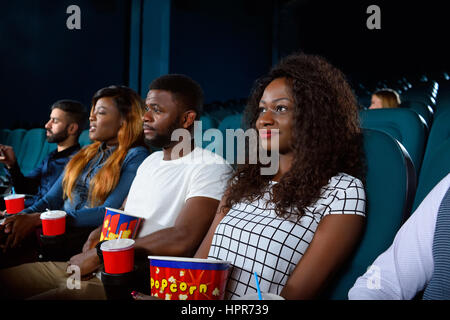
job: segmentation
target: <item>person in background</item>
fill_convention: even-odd
[[[398,93],[394,90],[390,89],[382,89],[377,91],[372,94],[371,103],[369,109],[392,108],[398,108],[401,103],[400,97]]]
[[[50,120],[45,125],[46,133],[48,142],[57,144],[56,150],[50,152],[38,166],[30,172],[23,176],[17,160],[13,147],[4,145],[0,145],[0,163],[4,164],[7,170],[7,175],[12,185],[17,193],[28,194],[33,196],[25,198],[25,208],[32,205],[45,195],[63,171],[65,166],[73,155],[80,150],[80,145],[78,139],[82,131],[85,127],[87,118],[87,113],[84,106],[79,102],[71,100],[59,100],[51,106]]]
[[[110,86],[99,90],[93,95],[92,106],[89,119],[90,123],[89,138],[94,142],[80,150],[68,163],[65,169],[49,191],[38,201],[18,214],[6,218],[0,227],[0,231],[3,235],[2,247],[4,252],[19,247],[25,239],[33,238],[36,228],[41,227],[40,213],[46,210],[63,210],[67,213],[66,222],[67,228],[84,228],[92,230],[102,224],[105,211],[105,207],[120,208],[127,195],[138,167],[150,153],[145,146],[142,128],[142,117],[146,108],[142,98],[130,88],[123,86]],[[37,247],[32,244],[31,248]]]
[[[254,272],[259,275],[261,292],[280,295],[286,299],[312,299],[318,297],[341,266],[350,256],[362,236],[365,220],[365,192],[363,184],[365,170],[361,128],[359,128],[356,98],[341,72],[319,56],[303,54],[293,54],[283,59],[268,74],[257,81],[250,97],[246,112],[249,127],[258,130],[261,147],[270,152],[279,152],[279,170],[272,175],[261,175],[262,163],[238,165],[237,170],[230,180],[214,220],[195,257],[230,261],[233,267],[227,286],[225,299],[234,299],[256,292]]]
[[[359,277],[349,291],[348,296],[350,300],[407,300],[420,297],[427,300],[450,300],[450,173],[431,190],[416,210],[402,226],[397,233],[391,246],[383,253],[377,257],[366,273]]]

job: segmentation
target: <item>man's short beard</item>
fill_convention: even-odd
[[[46,137],[47,141],[47,142],[52,143],[59,143],[67,139],[69,135],[67,129],[67,128],[62,131],[62,132],[55,134],[51,134],[51,135]]]
[[[151,139],[144,139],[145,143],[147,146],[159,149],[161,149],[170,145],[171,142],[172,144],[171,138],[171,134],[170,136],[166,135],[158,135]]]
[[[177,118],[173,123],[169,129],[163,134],[156,134],[152,139],[148,139],[144,138],[145,143],[147,146],[156,148],[161,149],[168,147],[172,144],[176,144],[177,142],[171,140],[172,132],[179,128],[179,117],[177,117]]]

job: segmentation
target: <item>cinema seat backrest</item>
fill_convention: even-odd
[[[28,130],[23,137],[23,139],[20,148],[16,153],[16,157],[19,165],[23,174],[26,175],[37,166],[40,158],[42,149],[45,141],[46,141],[46,130],[42,128],[36,128]]]
[[[366,212],[367,216],[365,230],[361,240],[353,256],[344,266],[329,289],[323,294],[323,298],[340,300],[347,299],[347,293],[359,276],[363,274],[377,256],[386,250],[391,244],[397,232],[408,216],[413,199],[415,184],[415,173],[408,160],[409,156],[397,141],[387,134],[379,130],[364,129],[364,146],[367,162],[367,172],[365,185],[366,195]]]
[[[83,130],[79,138],[79,142],[82,148],[87,145],[91,144],[92,142],[89,137],[89,131],[90,130],[86,129],[84,130]]]
[[[389,134],[400,142],[405,147],[413,162],[417,175],[419,174],[421,166],[427,139],[427,129],[425,124],[417,113],[411,110],[404,108],[384,108],[386,109],[362,110],[360,112],[361,126],[364,128],[381,130]]]
[[[450,172],[450,110],[437,115],[431,129],[421,171],[418,181],[417,191],[413,207],[413,210],[417,208],[422,201],[435,185]]]
[[[241,114],[232,114],[234,115],[229,115],[224,118],[219,124],[218,129],[222,132],[223,138],[223,158],[224,156],[228,162],[236,163],[237,155],[237,138],[233,138],[234,140],[234,152],[233,149],[228,150],[229,152],[233,151],[233,157],[227,155],[227,129],[231,129],[233,130],[240,129],[244,129],[242,121],[244,116]],[[229,135],[229,139],[231,139],[232,135]]]

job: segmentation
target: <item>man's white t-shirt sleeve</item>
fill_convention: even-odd
[[[186,202],[189,198],[196,197],[206,197],[215,199],[220,201],[225,191],[228,180],[230,177],[232,170],[230,166],[226,164],[206,164],[197,168],[196,167],[196,172],[191,176],[191,180],[190,187],[186,195]]]
[[[379,300],[390,299],[413,299],[418,292],[422,291],[430,280],[433,272],[434,266],[432,252],[434,233],[437,215],[441,201],[447,190],[450,183],[450,173],[431,191],[412,215],[402,226],[396,235],[392,245],[374,261],[365,274],[358,278],[354,285],[350,290],[348,296],[352,300],[364,300],[375,299]]]

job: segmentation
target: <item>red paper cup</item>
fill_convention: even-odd
[[[118,238],[121,232],[122,232],[121,238],[127,238],[134,239],[136,235],[139,225],[142,219],[120,210],[111,208],[106,208],[105,213],[102,230],[100,237],[100,241],[107,240],[113,240]]]
[[[102,251],[104,263],[105,272],[112,274],[118,274],[127,273],[133,271],[134,267],[134,240],[130,239],[117,239],[113,240],[109,240],[103,243],[100,247]]]
[[[49,211],[43,212],[40,216],[42,223],[43,236],[54,236],[61,235],[65,233],[66,219],[66,211],[55,210],[53,211]]]
[[[167,300],[223,300],[228,279],[231,263],[227,261],[208,259],[201,259],[178,257],[149,256],[150,264],[150,277],[151,295]]]
[[[25,195],[23,194],[15,194],[8,196],[4,197],[6,210],[7,214],[15,214],[20,212],[25,209],[24,208],[24,203]]]

